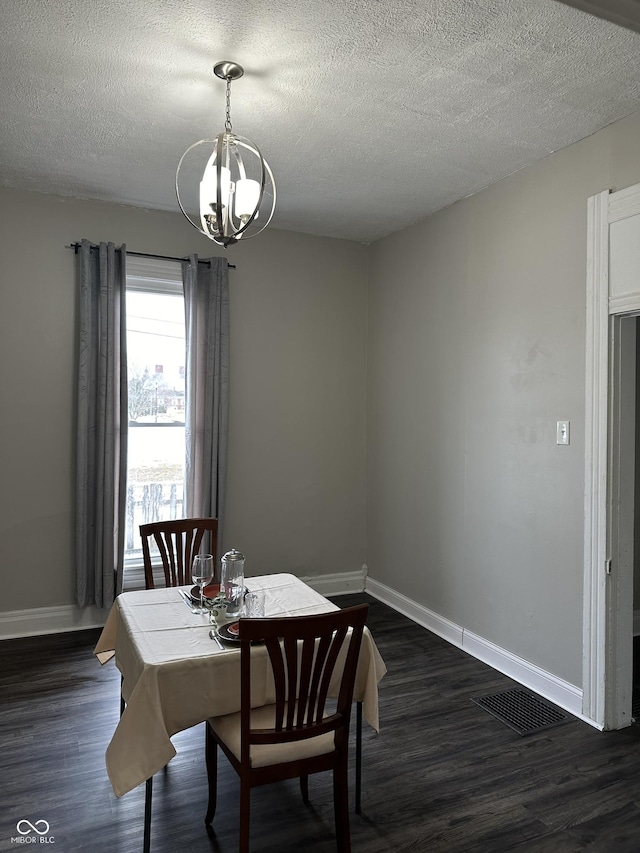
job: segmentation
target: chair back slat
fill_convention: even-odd
[[[149,545],[151,538],[155,542],[161,562],[166,586],[170,587],[188,584],[191,580],[191,568],[194,556],[199,553],[205,534],[209,534],[209,545],[215,561],[217,545],[217,533],[218,523],[216,518],[192,518],[152,523],[140,526],[145,574],[145,585],[147,589],[155,588],[155,580],[153,574],[153,561]]]
[[[300,670],[297,701],[297,709],[295,725],[302,726],[306,722],[311,722],[313,712],[310,700],[309,689],[313,674],[314,666],[314,659],[316,642],[308,638],[302,641],[302,651],[300,661]]]
[[[347,633],[347,627],[340,627],[334,632],[326,658],[318,693],[318,716],[320,720],[324,710],[332,675],[339,653]]]
[[[323,709],[319,711],[318,700],[318,693],[322,671],[321,667],[317,666],[314,670],[309,689],[309,701],[310,713],[312,713],[312,709],[316,709],[316,717],[310,716],[310,722],[314,720],[317,722],[322,718]],[[317,653],[319,660],[326,660],[326,656],[331,642],[331,637],[327,635],[320,638],[318,642]]]
[[[188,581],[184,580],[185,553],[185,542],[187,535],[181,532],[176,532],[173,536],[169,535],[168,538],[170,544],[170,548],[172,552],[171,571],[171,575],[172,585],[178,585],[181,583],[187,583]]]
[[[294,725],[294,717],[296,706],[296,700],[298,696],[298,644],[296,638],[289,637],[285,637],[283,650],[286,662],[287,680],[286,698],[287,710],[287,715],[285,729],[291,729]]]
[[[274,726],[276,730],[281,731],[283,727],[284,714],[286,705],[285,701],[286,689],[286,679],[284,662],[281,648],[278,637],[272,636],[265,639],[265,643],[271,664],[274,681],[276,698],[275,709],[275,722]]]
[[[162,542],[164,554],[166,555],[166,563],[162,563],[166,565],[165,576],[169,572],[170,581],[169,585],[173,586],[177,585],[177,578],[175,569],[176,549],[174,549],[174,540],[170,534],[166,534],[164,537],[160,536]]]

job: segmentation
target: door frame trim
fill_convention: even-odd
[[[612,194],[607,190],[589,198],[587,212],[587,236],[585,422],[584,579],[583,620],[583,715],[600,728],[617,729],[629,725],[630,717],[625,697],[626,687],[620,683],[621,667],[628,668],[620,634],[627,622],[618,619],[617,606],[628,579],[621,577],[615,566],[611,573],[607,572],[608,561],[617,554],[618,542],[617,534],[619,519],[612,514],[612,490],[616,481],[620,425],[613,408],[620,376],[614,374],[616,363],[613,348],[619,346],[621,318],[640,314],[640,294],[622,294],[610,298],[609,274],[610,262],[609,230],[611,223],[640,214],[640,184]]]
[[[609,190],[588,199],[587,221],[586,358],[585,421],[584,591],[583,614],[583,714],[600,727],[605,727],[606,631],[606,609],[607,511],[608,378],[609,356],[608,301],[609,235]]]

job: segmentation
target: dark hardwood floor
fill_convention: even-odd
[[[369,624],[389,671],[380,685],[381,734],[364,727],[363,815],[351,815],[353,852],[497,853],[510,850],[540,853],[583,851],[633,853],[640,851],[640,727],[602,734],[579,720],[523,738],[473,703],[470,698],[511,686],[513,682],[366,595],[336,598],[341,605],[368,599],[371,605]],[[112,662],[102,668],[92,653],[99,631],[87,632],[0,642],[0,851],[26,849],[14,841],[19,820],[47,820],[56,853],[86,850],[95,853],[139,853],[142,849],[144,786],[116,800],[104,767],[104,753],[119,716],[119,675]],[[152,834],[152,853],[174,853],[182,850],[227,853],[237,850],[238,782],[225,760],[221,758],[218,807],[212,836],[205,829],[206,786],[203,747],[203,725],[173,738],[179,753],[165,770],[155,776]],[[311,806],[304,807],[296,781],[256,790],[252,797],[252,849],[255,853],[334,852],[335,846],[330,775],[324,774],[310,778]]]

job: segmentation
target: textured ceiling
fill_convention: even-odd
[[[1,5],[0,70],[0,182],[5,186],[177,211],[174,189],[175,167],[188,145],[223,129],[225,84],[212,76],[212,65],[227,58],[244,64],[247,73],[232,86],[233,130],[256,141],[276,175],[278,203],[273,226],[367,242],[402,228],[627,115],[640,110],[640,34],[552,0],[374,0],[236,0],[226,5],[215,0],[3,0]]]

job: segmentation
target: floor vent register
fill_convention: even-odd
[[[565,713],[552,704],[547,702],[535,694],[521,688],[511,688],[500,692],[471,699],[475,703],[522,736],[533,734],[571,721],[573,717]]]

